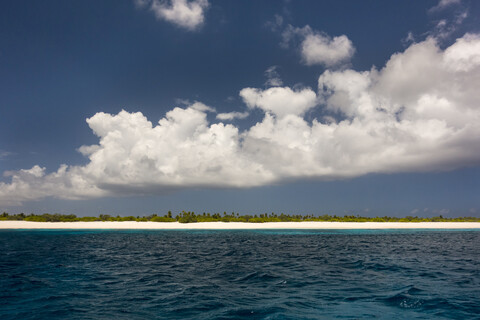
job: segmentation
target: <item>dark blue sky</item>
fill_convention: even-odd
[[[46,168],[46,174],[57,170],[61,164],[84,167],[90,160],[76,150],[81,146],[99,144],[99,139],[84,121],[100,111],[114,115],[121,111],[140,112],[154,124],[176,106],[186,107],[180,100],[199,101],[215,109],[217,113],[250,112],[249,117],[231,122],[241,131],[247,130],[264,118],[264,110],[260,107],[249,109],[239,93],[244,87],[267,89],[265,71],[274,65],[284,88],[308,87],[316,92],[319,77],[329,66],[321,63],[309,64],[302,60],[300,49],[305,34],[295,30],[297,41],[282,47],[282,35],[289,25],[296,29],[309,25],[316,35],[322,34],[330,38],[345,34],[356,49],[343,66],[335,65],[336,70],[368,71],[374,66],[381,70],[394,53],[405,51],[413,42],[407,39],[410,32],[417,44],[430,37],[436,37],[439,50],[443,50],[468,33],[479,33],[480,2],[464,1],[436,9],[437,1],[210,1],[204,9],[204,22],[191,30],[179,24],[157,16],[148,3],[142,7],[133,1],[49,1],[1,1],[0,7],[0,172],[17,171],[38,165]],[[96,215],[101,213],[141,215],[171,210],[218,211],[237,211],[241,213],[284,212],[291,213],[385,215],[459,216],[480,214],[480,162],[473,156],[465,160],[448,159],[449,165],[432,165],[432,171],[427,160],[419,166],[402,169],[368,170],[351,178],[305,177],[305,173],[250,187],[188,185],[165,192],[149,192],[145,195],[110,194],[99,197],[85,197],[79,200],[56,193],[10,202],[7,194],[0,203],[0,209],[9,212],[54,212]],[[328,113],[319,108],[305,113],[307,123]],[[218,123],[214,113],[206,113],[210,123]],[[473,137],[468,148],[478,147],[480,141]],[[4,188],[11,183],[11,175],[3,176]],[[466,17],[458,24],[454,19],[466,12]],[[440,31],[439,23],[443,19],[449,25]],[[42,188],[42,182],[30,182],[33,188]],[[276,15],[282,19],[282,24],[274,24]]]

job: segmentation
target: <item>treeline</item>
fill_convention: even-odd
[[[447,218],[441,215],[436,217],[429,218],[425,218],[409,216],[403,218],[383,216],[385,217],[365,217],[350,215],[341,216],[333,215],[324,215],[320,216],[308,215],[297,215],[268,213],[257,215],[242,215],[232,212],[230,215],[225,212],[223,214],[217,213],[212,214],[208,213],[198,214],[188,211],[183,211],[175,215],[170,212],[162,216],[155,214],[141,217],[130,216],[124,217],[102,214],[97,217],[78,217],[72,214],[53,214],[45,213],[40,215],[32,214],[27,215],[23,213],[17,214],[9,214],[5,212],[0,215],[0,220],[19,220],[41,222],[74,222],[81,221],[85,222],[98,221],[128,221],[177,222],[184,223],[207,222],[246,222],[250,223],[283,222],[318,221],[343,222],[480,222],[480,218],[474,217],[469,217]]]

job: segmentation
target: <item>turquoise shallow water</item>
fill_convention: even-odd
[[[79,231],[6,231],[0,231],[0,319],[282,319],[367,318],[378,319],[479,319],[480,310],[480,231],[396,230],[335,230],[321,231],[275,230],[261,231],[104,231],[99,230]]]

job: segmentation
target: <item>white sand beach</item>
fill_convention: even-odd
[[[119,222],[105,222],[101,221],[95,222],[40,222],[18,221],[0,221],[0,229],[206,229],[224,230],[235,229],[339,229],[480,229],[480,222],[314,222],[310,221],[300,222],[271,222],[267,223],[215,222],[190,223],[186,224],[175,222],[164,223],[160,222],[137,222],[133,221]]]

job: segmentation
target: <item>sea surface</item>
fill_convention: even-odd
[[[159,230],[152,231],[56,230],[26,231],[2,230],[0,234],[0,319],[280,319],[480,319],[480,231],[398,230],[331,230],[308,231],[280,230],[233,231]]]

